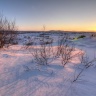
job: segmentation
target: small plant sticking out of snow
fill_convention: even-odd
[[[85,35],[80,35],[80,36],[76,38],[78,39],[86,37]]]
[[[87,54],[83,54],[81,55],[81,59],[80,59],[80,66],[78,68],[80,70],[78,74],[74,76],[74,79],[73,82],[75,82],[78,81],[80,79],[82,73],[89,68],[94,65],[94,62],[96,62],[96,57],[94,57],[94,59],[91,60],[89,60],[89,57],[87,56]],[[81,66],[82,64],[83,66]],[[81,66],[81,67],[80,67]]]

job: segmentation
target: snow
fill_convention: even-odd
[[[26,34],[22,34],[20,35],[19,36],[20,40],[18,45],[13,45],[8,48],[2,49],[0,51],[0,96],[96,96],[96,64],[85,70],[84,71],[76,82],[72,82],[78,73],[80,69],[78,67],[82,66],[80,63],[80,58],[78,57],[76,57],[70,60],[70,61],[64,68],[62,65],[60,61],[61,58],[59,58],[53,61],[51,64],[43,66],[44,65],[38,65],[34,64],[33,58],[31,53],[27,49],[23,48],[23,43],[24,45],[27,41],[27,38],[23,38],[26,36],[30,36],[30,35]],[[72,54],[73,55],[77,52],[81,52],[80,48],[81,50],[82,48],[82,52],[86,52],[91,60],[94,56],[96,49],[96,40],[95,38],[85,37],[87,38],[79,39],[71,42],[74,42],[76,46],[76,48]],[[52,38],[54,38],[56,43],[57,38],[56,35],[52,35]],[[33,34],[35,35],[31,35],[32,36],[39,36],[36,34],[37,35]],[[56,44],[55,47],[53,48],[56,48]]]

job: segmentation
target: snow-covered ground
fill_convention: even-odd
[[[95,62],[94,65],[84,70],[78,79],[74,83],[73,81],[79,73],[80,69],[79,67],[82,67],[80,63],[80,58],[78,57],[76,57],[70,60],[70,61],[64,68],[62,65],[60,61],[61,58],[59,58],[50,63],[48,66],[44,65],[38,65],[34,64],[32,55],[29,51],[29,50],[23,47],[23,44],[27,44],[25,43],[28,42],[28,38],[25,37],[29,34],[21,34],[19,37],[19,44],[17,45],[13,45],[8,48],[0,49],[0,96],[96,96],[96,66]],[[93,59],[95,55],[96,49],[96,38],[91,38],[87,36],[86,38],[75,40],[71,40],[72,43],[73,41],[76,47],[76,48],[72,54],[74,54],[81,51],[82,48],[82,52],[86,52],[89,58],[89,61]],[[56,43],[57,37],[58,36],[53,34],[52,37],[55,41]],[[38,38],[38,33],[37,35],[31,34],[33,35],[29,35],[30,36],[36,37],[36,41]],[[30,41],[32,39],[31,37]],[[54,46],[56,46],[55,43]]]

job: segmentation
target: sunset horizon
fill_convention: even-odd
[[[16,0],[12,0],[4,1],[6,0],[1,0],[0,3],[0,9],[1,13],[2,13],[10,20],[14,20],[15,18],[16,22],[17,26],[18,26],[19,30],[26,31],[33,31],[31,30],[38,31],[42,31],[42,26],[45,25],[46,27],[46,31],[51,30],[56,30],[73,31],[91,31],[96,32],[96,1],[94,0],[77,0],[62,0],[58,1],[58,0],[47,1],[41,0],[42,1],[36,0],[27,0],[29,1],[23,0],[19,0],[21,1]]]

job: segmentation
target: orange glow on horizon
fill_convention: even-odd
[[[87,32],[91,31],[96,32],[96,26],[78,26],[70,25],[72,26],[64,25],[53,25],[55,26],[51,25],[53,26],[49,25],[51,26],[46,25],[46,31],[52,30],[56,30],[69,31],[87,31],[85,32],[89,31]],[[42,31],[43,29],[43,25],[41,26],[32,26],[34,27],[28,26],[23,26],[19,27],[19,30],[24,31]]]

